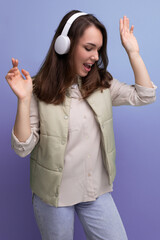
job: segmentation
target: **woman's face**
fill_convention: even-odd
[[[99,58],[99,52],[98,52],[102,46],[103,42],[103,37],[101,31],[93,25],[87,28],[82,36],[79,40],[75,50],[74,57],[74,65],[75,73],[80,76],[83,77],[87,76],[87,74],[91,71],[92,67],[92,66]]]

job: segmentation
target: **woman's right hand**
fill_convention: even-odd
[[[22,70],[21,69],[22,73],[21,75],[21,73],[18,68],[18,60],[13,58],[12,57],[12,62],[13,68],[11,68],[5,77],[9,85],[15,94],[18,98],[20,100],[24,100],[29,98],[30,100],[32,93],[32,88],[33,88],[32,84],[32,80],[30,76],[29,72],[23,69]],[[25,79],[22,75],[23,74],[25,77]]]

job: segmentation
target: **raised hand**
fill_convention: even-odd
[[[124,19],[120,19],[120,26],[119,24],[120,30],[120,35],[122,44],[128,54],[129,55],[137,53],[139,54],[139,48],[138,43],[133,33],[134,28],[133,24],[130,29],[129,24],[129,17],[128,19],[125,15],[123,18]]]
[[[31,97],[32,91],[32,80],[29,74],[26,70],[22,69],[22,73],[21,75],[21,73],[18,68],[18,60],[12,58],[12,62],[13,68],[10,69],[5,78],[13,91],[17,97],[21,100],[23,100]],[[22,75],[23,74],[25,77],[25,79]]]

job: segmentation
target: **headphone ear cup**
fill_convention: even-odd
[[[61,35],[56,39],[54,47],[56,52],[61,55],[68,53],[68,52],[70,48],[70,40],[68,36],[65,36]]]

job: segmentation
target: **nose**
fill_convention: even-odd
[[[97,50],[96,50],[92,56],[91,57],[92,60],[97,61],[99,60],[99,54]]]

